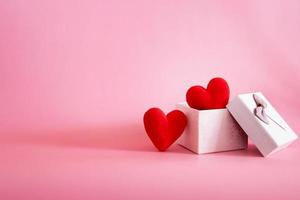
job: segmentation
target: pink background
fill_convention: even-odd
[[[26,0],[0,0],[0,195],[1,199],[190,199],[300,199],[300,146],[299,142],[267,159],[262,158],[255,146],[251,144],[248,150],[197,156],[174,144],[167,153],[156,152],[144,131],[142,121],[143,113],[152,106],[158,106],[167,112],[174,108],[174,104],[185,99],[185,93],[188,87],[195,84],[205,85],[212,77],[222,76],[230,83],[231,97],[244,92],[262,91],[269,99],[295,131],[299,133],[300,95],[300,1],[257,0],[247,1],[213,1],[121,0]]]

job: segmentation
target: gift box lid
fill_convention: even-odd
[[[264,156],[268,156],[277,151],[284,148],[290,144],[298,138],[295,133],[278,113],[275,109],[270,103],[264,96],[260,91],[256,93],[240,94],[230,102],[227,106],[228,110],[253,142]]]

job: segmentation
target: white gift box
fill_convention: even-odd
[[[297,135],[293,131],[264,96],[261,92],[255,93],[243,94],[239,95],[226,106],[230,112],[242,128],[264,156],[267,156],[287,146],[297,139]],[[254,99],[261,99],[258,101],[263,101],[263,106]],[[256,110],[259,106],[261,110]],[[261,113],[264,106],[263,111],[265,113]],[[261,115],[265,115],[262,118]],[[257,112],[260,113],[262,114],[257,114]]]
[[[240,127],[234,119],[230,114],[227,109],[198,110],[193,108],[189,107],[187,103],[180,103],[176,105],[176,108],[182,111],[186,115],[188,122],[186,127],[183,133],[179,139],[178,138],[178,143],[184,147],[198,154],[207,153],[235,150],[243,149],[247,148],[248,141],[247,136]]]

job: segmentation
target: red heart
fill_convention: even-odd
[[[150,108],[144,115],[144,126],[147,133],[152,142],[157,149],[161,151],[164,151],[172,144],[178,139],[183,132],[187,123],[187,119],[183,112],[179,111],[180,110],[175,110],[165,115],[163,111],[158,108]]]
[[[187,92],[186,97],[187,102],[190,107],[200,110],[205,109],[216,109],[225,108],[228,102],[230,93],[229,87],[227,83],[224,79],[220,78],[214,78],[209,82],[206,89],[201,86],[194,86],[190,88]]]

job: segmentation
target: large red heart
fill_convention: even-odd
[[[144,126],[147,133],[152,142],[157,149],[161,151],[164,151],[172,144],[178,139],[183,132],[187,123],[187,119],[183,112],[179,111],[180,110],[175,110],[165,115],[163,111],[158,108],[150,108],[144,115]]]
[[[200,110],[205,109],[216,109],[225,108],[228,102],[230,93],[229,87],[227,83],[224,79],[220,78],[215,78],[211,80],[210,81],[207,86],[207,89],[201,86],[194,86],[189,89],[186,94],[186,99],[189,106],[196,109]]]

